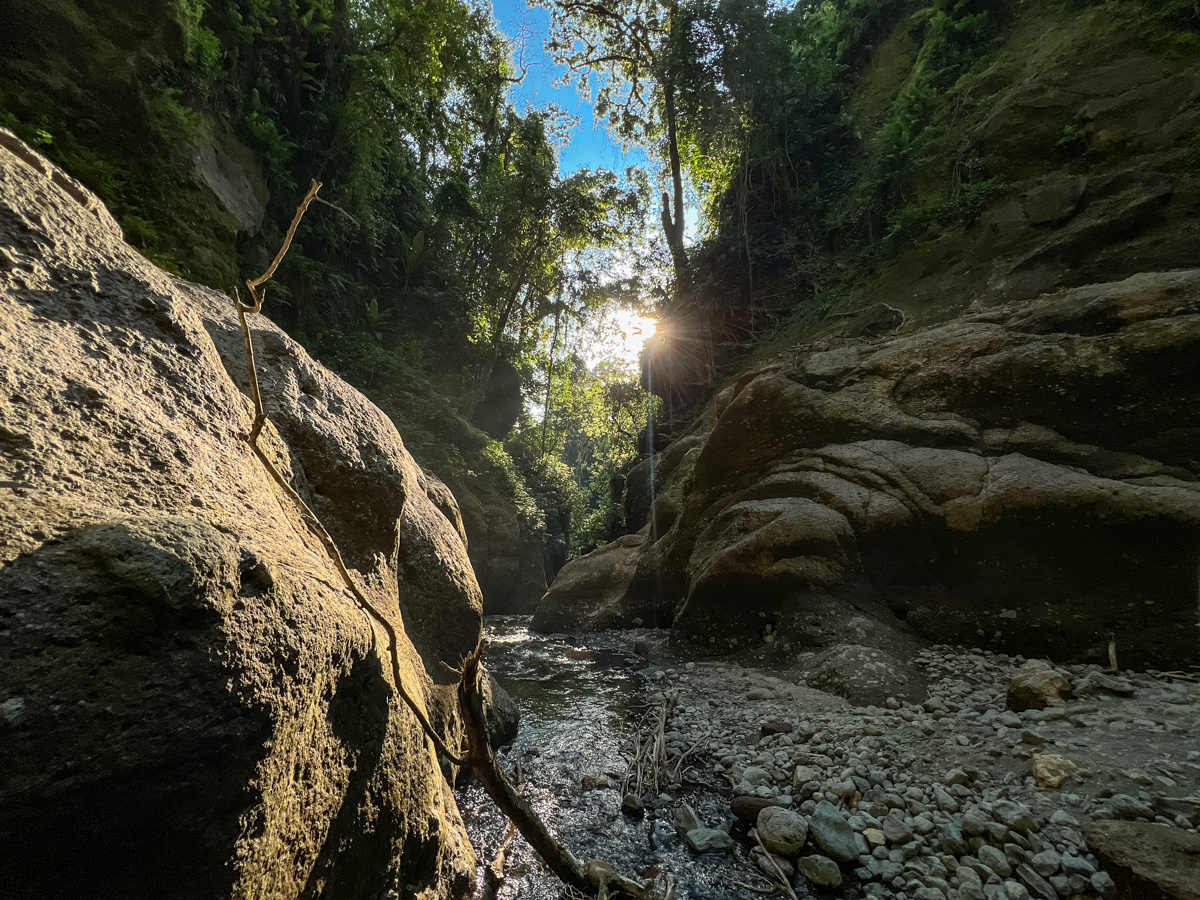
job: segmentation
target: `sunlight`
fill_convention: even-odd
[[[633,310],[619,308],[608,310],[596,332],[596,340],[588,345],[584,353],[589,366],[593,368],[603,360],[616,361],[636,369],[639,364],[639,353],[656,330],[657,320]]]

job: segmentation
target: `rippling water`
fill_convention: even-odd
[[[728,886],[730,867],[724,857],[692,857],[682,846],[654,849],[650,842],[652,819],[632,820],[620,814],[619,782],[626,764],[620,750],[627,745],[644,700],[644,681],[636,672],[646,663],[634,657],[627,638],[620,633],[546,636],[530,633],[525,617],[497,617],[488,619],[485,661],[490,671],[519,704],[522,716],[518,739],[500,753],[501,764],[511,775],[518,760],[526,777],[530,799],[554,835],[580,859],[603,858],[627,875],[650,878],[657,871],[671,871],[677,880],[676,897],[680,900],[719,900],[756,895]],[[551,900],[560,896],[561,885],[517,835],[511,847],[509,877],[498,896],[506,900]],[[482,866],[490,860],[509,823],[477,784],[459,788],[459,804]],[[712,826],[729,810],[715,791],[697,785],[675,796],[692,804]],[[612,788],[582,793],[580,781],[584,775],[608,775]]]

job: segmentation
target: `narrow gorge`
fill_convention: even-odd
[[[1200,900],[1200,15],[1189,0],[959,0],[408,2],[10,2],[0,43],[0,897],[51,898],[646,900]],[[266,271],[266,302],[247,315],[236,286]]]

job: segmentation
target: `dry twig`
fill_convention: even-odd
[[[752,829],[751,832],[758,846],[763,852],[777,875],[780,883],[791,900],[799,900],[789,881],[785,876],[774,857],[767,849],[763,843],[757,829]]]
[[[251,332],[246,318],[247,314],[261,312],[265,291],[259,287],[270,279],[288,250],[300,221],[322,185],[315,180],[297,210],[281,248],[265,273],[258,278],[245,282],[254,304],[244,305],[236,295],[234,299],[244,339],[255,417],[250,432],[239,436],[251,449],[275,482],[297,509],[303,522],[320,542],[337,569],[343,581],[360,607],[383,628],[388,637],[394,685],[398,694],[413,713],[438,752],[455,765],[462,766],[466,761],[465,757],[451,751],[432,726],[403,681],[399,659],[399,646],[397,633],[386,617],[370,603],[351,575],[334,541],[317,517],[267,456],[257,442],[268,416],[263,404],[257,376]]]

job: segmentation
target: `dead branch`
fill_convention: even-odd
[[[620,896],[632,900],[652,900],[652,892],[642,884],[619,874],[610,864],[600,860],[579,861],[552,836],[527,799],[521,794],[501,768],[487,739],[482,687],[481,644],[463,662],[464,677],[459,686],[459,704],[467,739],[467,755],[472,772],[503,813],[511,820],[527,842],[561,881],[569,888],[589,896],[608,897]]]
[[[314,180],[307,194],[297,210],[282,246],[267,271],[261,277],[245,282],[254,302],[249,307],[233,296],[245,345],[255,417],[250,433],[238,435],[251,449],[275,482],[297,509],[303,522],[320,542],[337,569],[343,581],[360,607],[383,628],[388,637],[394,685],[398,694],[416,717],[421,727],[438,752],[455,765],[465,765],[465,758],[449,750],[406,687],[401,673],[398,636],[390,621],[370,603],[351,575],[334,541],[317,517],[278,470],[259,445],[258,440],[268,416],[262,401],[256,370],[252,338],[246,315],[260,312],[265,294],[257,289],[273,275],[291,243],[298,225],[322,184]]]
[[[791,900],[799,900],[789,881],[785,876],[774,857],[767,849],[763,843],[756,828],[750,830],[758,846],[763,852],[777,875],[780,883]]]
[[[490,896],[494,897],[499,891],[504,882],[506,875],[507,851],[515,832],[515,824],[511,822],[493,858],[484,871],[485,897]]]
[[[670,782],[670,761],[668,757],[665,734],[667,721],[679,698],[675,691],[665,695],[663,701],[651,705],[635,733],[630,751],[630,760],[622,780],[621,791],[623,795],[630,791],[640,795],[651,789],[654,794],[659,793],[662,787]]]

